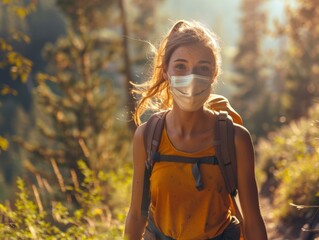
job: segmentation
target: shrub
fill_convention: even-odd
[[[309,220],[309,212],[305,211],[298,211],[289,205],[291,203],[306,205],[319,205],[319,144],[318,137],[319,133],[318,129],[319,109],[319,105],[315,105],[309,112],[309,117],[300,119],[299,121],[292,122],[275,133],[271,134],[268,139],[260,142],[257,147],[258,159],[258,167],[262,170],[263,174],[259,180],[262,182],[262,194],[269,196],[272,201],[274,208],[274,215],[278,221],[288,224],[299,223],[301,225]]]
[[[107,181],[114,181],[115,186],[119,186],[119,181],[122,181],[124,187],[115,191],[115,197],[121,191],[124,198],[122,202],[128,203],[124,201],[126,199],[128,186],[123,180],[125,179],[123,172],[118,174],[101,172],[95,173],[87,167],[83,161],[79,161],[78,165],[85,177],[81,187],[66,187],[71,191],[73,191],[79,205],[77,208],[67,206],[61,202],[51,201],[51,209],[44,210],[41,200],[37,191],[34,191],[34,200],[31,196],[22,179],[18,177],[17,184],[18,190],[16,199],[14,203],[14,209],[7,205],[0,204],[0,211],[2,219],[2,223],[0,223],[0,231],[1,239],[89,239],[93,240],[98,239],[122,239],[124,221],[123,217],[125,209],[117,203],[117,207],[124,210],[119,210],[111,211],[109,207],[103,204],[103,184]],[[37,188],[33,184],[33,190]],[[114,217],[113,212],[117,213]]]

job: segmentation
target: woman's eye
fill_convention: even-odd
[[[211,67],[207,66],[199,66],[197,70],[199,74],[206,75],[210,75],[212,74],[212,70]]]
[[[186,70],[186,68],[185,64],[176,64],[174,68],[179,71]]]

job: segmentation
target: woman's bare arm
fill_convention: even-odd
[[[141,208],[143,189],[144,175],[146,156],[144,145],[144,135],[143,137],[145,125],[140,125],[137,129],[134,135],[133,140],[133,157],[134,169],[132,185],[131,205],[126,219],[125,228],[125,239],[132,240],[140,240],[144,231],[147,219],[141,215]]]
[[[235,137],[236,153],[238,169],[238,190],[240,202],[243,214],[244,222],[244,228],[246,240],[267,240],[267,235],[265,225],[260,212],[257,187],[255,177],[255,165],[254,163],[255,159],[254,150],[251,138],[249,133],[244,127],[236,125],[235,130]]]

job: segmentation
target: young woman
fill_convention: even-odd
[[[150,80],[138,89],[142,97],[135,111],[135,121],[140,125],[140,117],[147,109],[169,110],[166,116],[159,149],[160,154],[187,157],[215,156],[214,137],[216,113],[204,107],[211,93],[212,85],[216,80],[220,71],[220,60],[219,47],[214,34],[197,22],[178,21],[171,29],[161,43],[154,61],[153,74]],[[169,239],[197,240],[212,239],[239,239],[239,227],[238,222],[231,213],[231,201],[218,165],[210,164],[202,164],[200,171],[202,176],[203,187],[200,191],[194,187],[194,179],[192,175],[192,164],[177,162],[157,162],[154,166],[150,180],[151,201],[148,218],[141,215],[141,208],[146,155],[144,143],[144,136],[145,124],[141,124],[136,130],[133,141],[133,153],[134,169],[131,204],[126,220],[125,233],[126,238],[130,240]],[[243,229],[246,240],[265,240],[267,236],[264,223],[260,213],[257,190],[254,172],[254,151],[249,132],[243,127],[235,124],[235,142],[238,167],[238,187],[239,197],[244,219]]]

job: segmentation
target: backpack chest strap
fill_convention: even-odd
[[[195,181],[195,186],[199,192],[203,189],[203,184],[201,175],[200,170],[200,165],[203,164],[208,164],[217,165],[218,163],[218,159],[214,156],[208,156],[196,158],[187,157],[170,155],[161,155],[160,153],[156,152],[153,155],[153,161],[154,163],[159,162],[169,162],[184,163],[193,164],[192,171],[193,176]]]

